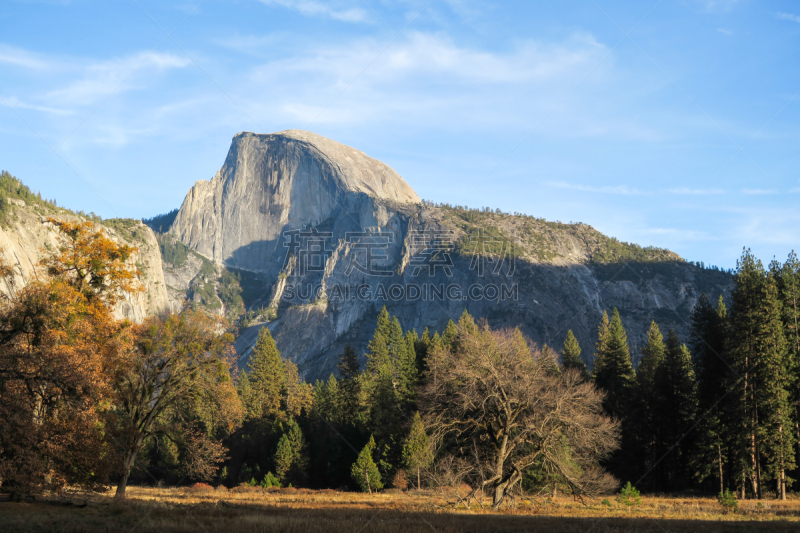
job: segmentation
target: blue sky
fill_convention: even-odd
[[[670,248],[688,259],[732,268],[746,245],[763,259],[783,258],[800,243],[800,10],[798,3],[721,0],[484,2],[476,0],[321,1],[317,0],[55,1],[5,0],[0,6],[0,166],[59,204],[108,217],[149,217],[179,206],[190,186],[198,179],[210,179],[223,163],[232,136],[240,131],[273,132],[291,128],[308,129],[355,147],[395,168],[423,198],[478,207],[486,205],[566,222],[579,220],[622,240]]]

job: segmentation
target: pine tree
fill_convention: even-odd
[[[265,418],[278,415],[281,410],[281,403],[286,390],[286,380],[282,358],[268,328],[264,326],[260,331],[257,341],[251,352],[248,364],[248,377],[251,390],[249,403],[246,407],[250,418]]]
[[[289,471],[289,477],[295,485],[301,484],[305,482],[306,478],[307,457],[305,440],[301,429],[297,422],[291,417],[288,422],[284,435],[287,437],[290,444],[292,456],[292,460]]]
[[[598,359],[600,354],[606,353],[609,334],[609,325],[610,327],[609,318],[607,313],[604,309],[598,328],[598,337],[595,346],[593,366],[592,370],[594,374],[598,365]]]
[[[337,367],[341,377],[341,381],[338,386],[338,403],[340,411],[340,418],[347,423],[352,424],[360,424],[363,420],[363,410],[361,396],[360,364],[355,351],[352,346],[348,344],[340,356],[340,362]]]
[[[562,351],[562,365],[566,371],[568,369],[573,369],[578,371],[584,381],[588,381],[590,378],[586,365],[580,356],[581,350],[579,343],[573,334],[572,330],[568,330]]]
[[[796,379],[800,374],[800,261],[793,250],[783,265],[774,272],[783,306],[783,320],[787,344],[788,358],[790,370],[789,375],[796,378],[789,384],[790,400],[794,421],[800,421],[800,379]],[[800,444],[800,424],[795,424],[795,440]]]
[[[281,483],[284,482],[294,460],[294,453],[288,436],[284,433],[278,441],[277,449],[273,460],[276,476]]]
[[[430,444],[419,412],[416,412],[413,419],[409,434],[404,442],[403,451],[403,458],[405,466],[415,472],[416,470],[418,489],[421,489],[421,479],[420,470],[430,465],[432,461],[432,457],[430,449]]]
[[[698,412],[703,414],[696,431],[697,435],[691,461],[693,476],[697,481],[701,482],[708,478],[717,477],[719,492],[724,492],[724,469],[729,457],[728,451],[730,434],[727,424],[726,402],[720,401],[726,398],[727,386],[736,381],[725,350],[729,329],[727,309],[721,294],[715,309],[706,295],[702,294],[692,312],[690,330],[690,348],[694,358],[698,383]]]
[[[730,355],[731,365],[736,377],[729,385],[733,401],[729,429],[738,454],[734,465],[742,499],[746,496],[745,487],[748,479],[754,495],[761,498],[761,478],[760,457],[757,434],[758,422],[756,399],[758,390],[758,385],[753,371],[758,363],[757,341],[759,336],[759,323],[761,319],[763,287],[767,279],[762,263],[753,256],[749,250],[745,250],[742,256],[737,262],[732,295],[730,347],[726,350]]]
[[[397,317],[393,317],[390,328],[389,344],[390,348],[390,363],[392,371],[393,380],[398,391],[399,399],[404,402],[411,401],[415,391],[417,374],[416,371],[415,352],[403,332],[402,327]]]
[[[246,406],[250,405],[250,398],[252,393],[249,378],[247,372],[242,371],[238,379],[237,384],[237,392],[241,400],[242,405]]]
[[[628,406],[635,381],[635,372],[632,365],[626,333],[617,309],[615,307],[610,322],[605,312],[600,325],[594,371],[595,382],[607,395],[604,405],[610,415],[621,420],[627,419]]]
[[[633,431],[638,450],[640,475],[650,471],[656,464],[659,458],[658,454],[661,448],[661,434],[662,424],[658,419],[659,404],[656,387],[656,374],[663,364],[665,356],[665,347],[662,334],[656,322],[652,321],[648,333],[646,344],[641,349],[642,355],[637,367],[635,392],[636,406],[634,414]],[[661,472],[653,472],[648,481],[653,485],[659,486],[660,480],[656,478]]]
[[[415,343],[414,347],[416,356],[417,370],[417,376],[422,377],[427,367],[425,362],[427,357],[428,352],[432,347],[432,339],[428,328],[426,327],[421,336]]]
[[[379,470],[373,459],[372,454],[376,446],[375,439],[371,436],[369,441],[360,452],[356,461],[352,466],[351,473],[352,478],[362,491],[371,493],[374,490],[380,490],[383,486]]]
[[[549,375],[560,376],[562,375],[561,368],[558,363],[559,359],[558,353],[547,344],[545,342],[540,350],[539,359],[543,367]]]
[[[452,348],[453,345],[457,337],[458,331],[456,324],[451,320],[449,320],[441,336],[441,341],[446,348]]]
[[[763,296],[755,346],[758,363],[754,372],[754,379],[758,384],[755,397],[758,413],[758,430],[759,450],[764,456],[766,474],[776,481],[776,493],[780,499],[786,500],[786,470],[795,468],[794,447],[795,443],[793,410],[791,405],[789,392],[791,384],[789,353],[782,320],[783,306],[778,293],[777,283],[773,275],[769,275],[763,287]]]
[[[681,343],[674,330],[669,331],[663,363],[655,373],[655,387],[660,409],[657,414],[659,423],[663,425],[662,444],[666,455],[663,460],[669,487],[673,490],[687,487],[687,481],[689,451],[693,449],[692,437],[686,435],[694,424],[697,414],[697,382],[691,355],[686,345]],[[671,448],[670,454],[666,453]]]
[[[386,307],[384,305],[378,316],[377,324],[373,336],[368,345],[367,360],[367,372],[373,376],[379,374],[382,367],[390,364],[391,355],[390,351],[391,321]]]

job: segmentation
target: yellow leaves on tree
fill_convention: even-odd
[[[90,299],[100,295],[108,305],[113,305],[122,292],[137,292],[143,290],[137,282],[140,272],[136,267],[129,264],[132,256],[138,251],[135,247],[116,243],[107,237],[104,232],[96,230],[93,222],[70,222],[49,218],[48,221],[57,226],[66,237],[66,243],[60,247],[59,252],[48,256],[42,262],[49,276],[70,284],[77,291]]]

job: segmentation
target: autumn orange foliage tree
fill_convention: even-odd
[[[75,223],[50,220],[66,237],[61,248],[41,261],[45,272],[0,304],[0,482],[16,494],[58,489],[69,483],[92,487],[106,483],[115,462],[115,451],[104,437],[104,421],[111,404],[113,387],[111,371],[130,350],[133,341],[129,324],[115,320],[110,306],[122,291],[134,290],[135,271],[126,264],[135,248],[116,244],[90,223]],[[10,285],[12,271],[4,264],[0,271]]]

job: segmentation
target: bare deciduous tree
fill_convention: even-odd
[[[619,424],[602,414],[603,395],[590,383],[583,382],[579,372],[572,370],[560,372],[552,356],[531,349],[519,330],[491,331],[486,325],[478,326],[460,323],[456,341],[451,348],[438,346],[428,357],[428,380],[421,397],[427,425],[437,446],[474,463],[472,474],[473,497],[480,490],[491,491],[494,507],[501,505],[509,492],[518,487],[526,470],[534,465],[560,480],[578,497],[610,491],[616,488],[618,482],[598,465],[600,461],[618,447]]]

